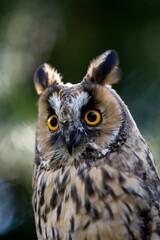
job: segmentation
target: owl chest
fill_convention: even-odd
[[[102,239],[115,240],[128,239],[129,235],[133,230],[134,239],[141,239],[140,236],[139,221],[137,217],[138,213],[136,203],[137,200],[133,201],[132,196],[123,191],[122,183],[115,178],[114,173],[111,169],[99,168],[101,169],[93,169],[89,172],[83,172],[83,174],[78,174],[75,168],[71,169],[67,169],[63,172],[60,170],[56,172],[42,172],[37,179],[37,184],[34,191],[33,200],[33,204],[35,213],[35,217],[37,229],[37,233],[40,239],[56,239],[54,240],[63,239],[67,240],[72,239],[77,239],[81,240],[86,239],[90,240],[93,239]]]
[[[80,179],[76,177],[76,172],[72,170],[67,169],[63,171],[51,172],[46,172],[42,173],[38,176],[37,183],[33,196],[33,203],[38,234],[40,239],[69,239],[70,232],[74,232],[78,229],[81,224],[82,220],[82,216],[84,203],[84,199],[80,198],[84,195],[85,188]],[[72,239],[77,239],[76,237]]]

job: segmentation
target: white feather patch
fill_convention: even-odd
[[[73,105],[74,109],[73,107],[74,111],[74,115],[75,119],[79,119],[81,112],[82,111],[80,111],[83,106],[87,104],[89,100],[89,96],[87,92],[81,92],[77,97],[74,102],[74,107]]]
[[[49,103],[50,105],[54,110],[57,116],[59,116],[60,106],[60,100],[59,96],[56,92],[54,93],[53,93],[51,97],[49,99]]]
[[[118,136],[119,130],[119,128],[115,129],[112,133],[112,138],[114,139]]]
[[[72,83],[68,82],[64,85],[67,87],[72,87],[74,85]]]

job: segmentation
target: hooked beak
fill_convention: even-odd
[[[80,139],[80,137],[75,131],[74,133],[68,134],[66,134],[65,139],[67,149],[70,155],[72,155],[73,151],[73,149],[79,145],[81,137]]]

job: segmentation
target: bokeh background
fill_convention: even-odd
[[[0,0],[0,7],[0,239],[36,239],[35,229],[31,201],[31,184],[34,149],[34,143],[37,114],[37,103],[38,97],[35,92],[32,79],[35,70],[40,64],[47,62],[55,66],[64,77],[64,82],[79,82],[85,74],[90,60],[108,49],[115,49],[120,55],[120,65],[123,72],[122,80],[115,87],[118,92],[127,104],[141,131],[151,147],[159,169],[160,153],[160,0],[154,0],[101,0],[97,1],[93,0],[27,0]]]

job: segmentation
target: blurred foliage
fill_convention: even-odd
[[[36,239],[33,215],[31,205],[31,196],[32,192],[31,185],[34,145],[34,140],[36,125],[37,108],[36,103],[38,98],[33,87],[32,77],[36,68],[44,62],[48,62],[57,68],[62,73],[65,82],[79,82],[85,74],[90,60],[108,49],[115,49],[120,55],[120,65],[123,71],[122,81],[114,86],[129,107],[142,133],[150,144],[158,165],[160,160],[160,136],[160,67],[160,0],[151,1],[141,0],[128,1],[124,0],[102,0],[98,1],[72,0],[31,0],[33,1],[15,0],[11,1],[1,0],[0,5],[0,118],[0,239]]]

